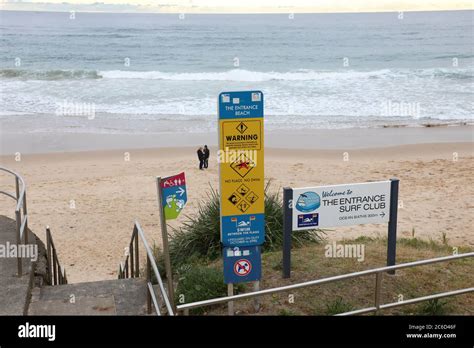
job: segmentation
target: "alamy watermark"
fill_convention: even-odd
[[[218,163],[233,163],[238,162],[247,163],[249,166],[254,167],[257,165],[257,160],[258,150],[232,150],[227,147],[223,150],[217,150],[217,159]]]
[[[38,258],[38,246],[35,244],[13,244],[7,241],[5,244],[0,244],[0,258],[16,258],[18,257],[27,259],[31,259],[31,261],[36,262]]]
[[[53,324],[47,325],[43,325],[31,324],[27,322],[23,325],[19,325],[18,330],[18,338],[46,338],[50,341],[55,341],[56,326]]]
[[[356,258],[358,262],[363,262],[365,258],[365,244],[336,244],[336,241],[331,244],[327,244],[325,247],[325,257],[336,258]]]
[[[58,116],[82,116],[86,117],[90,120],[95,118],[95,103],[72,102],[64,101],[60,103],[56,103],[56,109],[55,114]]]
[[[416,102],[397,102],[388,100],[381,103],[381,116],[409,116],[419,118],[421,113],[420,103]]]

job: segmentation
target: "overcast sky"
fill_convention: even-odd
[[[267,12],[284,13],[293,12],[297,13],[314,12],[369,12],[392,11],[412,11],[473,9],[472,0],[127,0],[104,0],[98,1],[82,0],[0,0],[0,8],[6,10],[58,11],[69,11],[73,10],[80,11],[121,12],[158,12],[217,13],[221,12],[230,13],[252,13]]]

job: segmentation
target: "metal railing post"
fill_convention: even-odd
[[[17,210],[15,213],[16,217],[16,221],[17,239],[17,248],[20,248],[21,242],[21,212]],[[17,252],[17,267],[18,277],[21,277],[23,272],[22,271],[22,259],[19,252],[18,254]]]
[[[375,297],[375,305],[376,311],[374,312],[375,316],[378,312],[380,308],[381,296],[381,289],[382,275],[384,275],[380,272],[377,272],[376,275]]]
[[[53,285],[57,285],[58,283],[57,266],[57,259],[55,249],[54,247],[52,251],[53,259],[53,270],[54,280]]]
[[[139,263],[139,248],[138,232],[135,232],[135,258],[136,256],[135,265],[136,268],[135,273],[138,278],[140,276]]]
[[[135,260],[134,256],[133,239],[129,246],[129,254],[131,270],[131,278],[134,278],[135,276],[135,269],[134,264]]]
[[[51,266],[52,268],[51,259],[52,255],[51,254],[51,239],[50,230],[48,226],[46,229],[47,253],[47,266],[48,270],[47,273],[48,277],[48,281],[52,286],[52,271]]]
[[[67,284],[66,270],[60,265],[55,246],[53,241],[51,232],[49,226],[46,226],[46,241],[47,263],[47,269],[48,267],[47,273],[48,283],[51,285],[58,285]]]
[[[19,179],[16,175],[15,177],[16,189],[16,197],[17,203],[20,197],[19,183]]]
[[[150,259],[148,255],[147,254],[146,269],[146,279],[147,283],[151,282],[151,270]],[[150,291],[147,291],[147,313],[150,314],[151,314],[151,295]]]
[[[25,235],[24,238],[24,243],[27,244],[28,244],[28,225],[27,212],[26,193],[26,189],[23,193],[23,214],[25,221],[24,231],[23,231]]]

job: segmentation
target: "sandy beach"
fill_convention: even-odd
[[[70,282],[90,281],[116,278],[119,262],[130,239],[134,219],[140,222],[151,244],[161,245],[156,195],[155,177],[171,175],[182,171],[186,171],[188,190],[188,203],[185,209],[185,214],[193,214],[199,201],[204,199],[210,187],[218,188],[218,173],[214,147],[212,147],[210,167],[207,171],[198,171],[195,147],[135,149],[128,149],[34,154],[23,153],[20,161],[15,161],[14,154],[3,155],[0,159],[1,165],[19,172],[26,180],[31,229],[43,239],[46,224],[50,226],[62,262],[67,271]],[[449,244],[474,246],[473,199],[474,195],[472,127],[453,127],[455,133],[462,128],[471,136],[471,141],[455,142],[433,142],[429,136],[417,138],[417,144],[404,144],[406,129],[391,130],[392,137],[387,138],[387,143],[395,146],[381,147],[378,140],[375,147],[368,138],[364,144],[363,133],[353,132],[354,147],[328,148],[307,148],[303,150],[266,147],[265,177],[272,181],[271,190],[280,190],[284,186],[300,187],[383,180],[395,177],[400,179],[399,237],[410,237],[414,231],[416,237],[439,240],[445,232]],[[365,225],[335,229],[327,233],[327,239],[335,240],[360,236],[386,235],[386,225]],[[9,199],[1,197],[0,214],[13,217],[13,207]],[[326,137],[342,135],[345,142],[350,142],[343,133],[332,131]],[[372,131],[380,139],[384,137],[383,129]],[[170,225],[177,226],[186,218],[182,216]],[[3,175],[2,185],[13,188]],[[430,134],[430,129],[419,129],[419,134]],[[281,146],[287,145],[280,139]]]

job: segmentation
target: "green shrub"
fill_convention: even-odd
[[[217,191],[211,189],[207,194],[206,202],[199,202],[196,214],[192,216],[186,215],[186,219],[179,228],[172,228],[169,246],[171,263],[174,268],[186,263],[189,258],[202,258],[212,260],[219,258],[221,256],[220,231],[220,210],[219,197]]]
[[[183,264],[188,263],[189,258],[197,258],[209,260],[214,260],[220,258],[222,253],[222,249],[220,241],[220,210],[219,193],[211,187],[206,200],[199,203],[197,213],[193,215],[185,215],[186,219],[179,228],[172,228],[170,235],[170,258],[174,269]],[[281,249],[283,242],[283,216],[282,201],[278,192],[274,193],[269,193],[269,181],[265,188],[265,242],[262,247],[262,252]],[[321,235],[325,233],[321,230],[306,230],[296,232],[292,234],[292,247],[299,247],[311,243],[318,242],[322,239]]]
[[[189,303],[199,301],[215,298],[227,296],[227,286],[224,282],[223,273],[220,269],[206,267],[193,265],[194,266],[189,266],[181,267],[177,278],[178,284],[175,293],[175,301],[177,305],[185,303]],[[190,313],[195,314],[201,314],[210,308],[211,306],[191,309]],[[234,284],[234,294],[236,294],[243,291],[244,287],[240,284]]]
[[[341,297],[338,297],[337,299],[327,304],[326,305],[326,309],[325,314],[328,315],[335,315],[341,313],[348,312],[352,310],[353,310],[353,306],[349,303],[344,301]]]
[[[443,245],[448,245],[448,240],[446,232],[442,232],[442,236],[441,240]]]
[[[453,250],[447,245],[443,245],[431,239],[428,241],[414,237],[412,238],[400,238],[397,240],[397,244],[412,247],[418,249],[429,249],[435,251],[447,252],[451,252]]]
[[[366,236],[360,236],[352,240],[356,243],[361,243],[359,244],[365,243],[363,244],[369,243],[375,241],[375,238],[370,237]]]
[[[433,316],[440,315],[444,315],[449,311],[447,307],[448,302],[437,299],[433,299],[422,303],[419,307],[418,309],[418,313],[422,315],[429,315]]]

